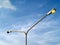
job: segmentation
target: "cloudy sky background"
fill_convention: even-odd
[[[24,34],[18,33],[13,33],[7,34],[6,31],[9,30],[24,30],[24,31],[28,30],[29,27],[31,27],[31,25],[35,23],[40,17],[41,19],[41,16],[45,15],[50,9],[55,8],[57,9],[57,12],[54,14],[47,17],[36,26],[29,32],[28,37],[28,45],[60,45],[60,14],[59,16],[60,12],[60,0],[0,0],[0,45],[24,45]]]

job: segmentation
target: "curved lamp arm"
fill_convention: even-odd
[[[41,18],[34,24],[27,30],[27,33],[34,27],[41,21],[46,17],[51,14],[54,14],[56,11],[56,9],[54,8],[52,9],[45,15]]]

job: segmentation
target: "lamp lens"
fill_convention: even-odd
[[[53,14],[57,11],[53,9],[52,11],[52,15]]]

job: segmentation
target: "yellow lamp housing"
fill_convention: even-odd
[[[53,15],[56,11],[55,7],[54,9],[51,10],[53,11],[51,11]]]
[[[56,9],[54,8],[48,12],[47,15],[54,14],[56,11]]]

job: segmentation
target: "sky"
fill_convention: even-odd
[[[49,11],[53,8],[56,8],[56,13],[54,14],[52,14],[48,16],[37,25],[28,33],[28,45],[60,45],[60,14],[59,16],[60,12],[60,0],[0,0],[0,45],[24,45],[25,43],[25,35],[21,33],[17,32],[13,32],[9,34],[6,33],[8,29],[9,30],[13,30],[26,31],[35,23],[43,16]]]

